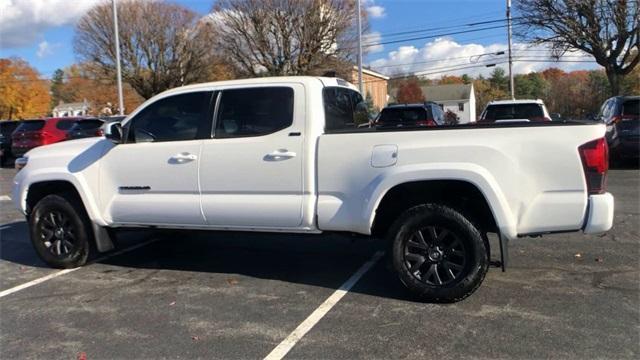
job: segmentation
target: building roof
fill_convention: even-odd
[[[432,101],[436,102],[441,101],[451,101],[470,100],[471,94],[473,90],[473,84],[447,84],[445,85],[421,86],[421,89],[427,101]],[[397,88],[395,89],[391,89],[390,94],[391,99],[396,99],[397,92]]]
[[[362,71],[364,75],[365,74],[376,77],[381,79],[388,80],[390,79],[390,77],[385,75],[371,70],[363,67]],[[358,67],[357,66],[353,66],[353,70],[357,72],[358,71]]]

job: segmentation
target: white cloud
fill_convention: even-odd
[[[59,43],[54,43],[52,44],[47,41],[43,41],[38,44],[38,48],[36,52],[36,54],[39,58],[43,58],[53,54],[55,49],[61,46],[61,44]]]
[[[102,2],[101,0],[0,0],[0,48],[13,48],[32,45],[34,43],[42,39],[44,32],[48,29],[54,27],[72,24],[88,10],[96,4]]]
[[[381,43],[382,37],[380,32],[375,31],[362,35],[362,42],[364,46],[363,51],[370,54],[380,52],[384,50],[384,45],[379,45],[365,46],[371,44],[376,44]]]
[[[385,58],[374,60],[369,64],[372,69],[391,76],[405,74],[417,73],[429,78],[438,78],[444,75],[461,75],[466,73],[471,76],[483,75],[487,77],[496,67],[486,67],[487,64],[494,64],[507,70],[507,45],[500,43],[487,45],[475,44],[461,44],[449,38],[438,38],[425,44],[421,49],[414,46],[401,46],[387,54]],[[525,44],[513,44],[514,63],[513,68],[515,74],[543,70],[550,67],[556,67],[567,71],[598,68],[597,64],[581,62],[556,62],[549,60],[551,52],[545,46],[532,46]],[[583,61],[594,60],[583,53],[567,53],[561,60],[576,60]],[[495,55],[494,53],[504,51],[503,55]]]
[[[385,9],[384,7],[377,5],[374,5],[366,7],[366,10],[368,14],[371,18],[382,18],[386,16]]]

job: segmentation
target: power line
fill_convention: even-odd
[[[363,44],[362,47],[369,47],[383,45],[420,40],[434,38],[438,38],[444,36],[455,35],[476,32],[504,28],[507,26],[505,25],[501,25],[499,26],[495,26],[487,27],[476,29],[464,30],[444,33],[434,34],[424,36],[408,38],[388,41],[384,41],[376,43]],[[353,47],[349,47],[341,49],[345,50],[349,50],[356,49]]]
[[[427,28],[416,30],[391,33],[381,34],[382,37],[391,37],[400,35],[404,35],[418,33],[443,30],[471,26],[476,26],[502,22],[508,21],[505,19],[495,19],[493,20],[483,21],[479,22],[469,23],[457,25],[447,26],[441,27]],[[514,18],[514,19],[519,19],[523,17]]]

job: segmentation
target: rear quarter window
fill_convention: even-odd
[[[46,121],[42,120],[29,120],[27,121],[22,121],[18,127],[17,127],[16,131],[36,131],[41,130],[44,126]]]
[[[639,116],[640,114],[640,99],[635,99],[633,100],[628,100],[623,103],[622,108],[622,115],[628,115]]]

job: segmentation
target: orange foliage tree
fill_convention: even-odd
[[[453,75],[444,75],[439,79],[439,84],[443,85],[448,84],[465,84],[465,82],[462,77],[460,77]]]
[[[47,115],[50,109],[50,98],[47,81],[39,79],[39,73],[24,60],[17,58],[4,58],[0,60],[0,119],[21,119],[39,117]]]
[[[95,76],[90,64],[75,64],[65,69],[64,81],[59,90],[61,98],[68,99],[72,102],[82,102],[86,100],[90,105],[90,114],[95,115],[102,115],[117,114],[118,110],[118,102],[117,89],[113,79]],[[123,96],[125,113],[130,113],[145,100],[127,83],[123,83]]]
[[[425,97],[419,84],[416,79],[410,79],[400,83],[398,89],[396,98],[398,103],[419,103],[425,101]]]

